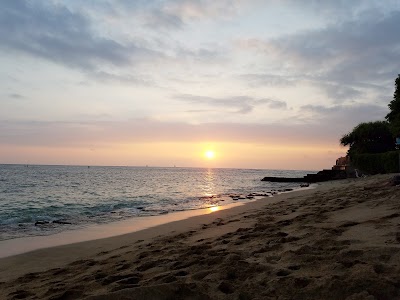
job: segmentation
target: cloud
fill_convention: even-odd
[[[224,18],[228,18],[237,14],[241,6],[241,1],[236,0],[232,1],[224,0],[217,1],[209,0],[201,0],[197,1],[187,0],[177,0],[173,1],[169,1],[162,3],[157,2],[158,5],[150,11],[147,18],[149,21],[148,25],[159,26],[156,28],[166,28],[180,29],[190,22],[207,19]]]
[[[190,104],[203,105],[210,107],[218,108],[222,108],[226,111],[242,114],[244,114],[252,112],[254,108],[259,106],[264,105],[271,109],[286,109],[287,105],[286,102],[280,100],[266,99],[268,98],[257,99],[247,96],[235,96],[223,98],[219,98],[204,96],[200,96],[188,94],[181,94],[179,95],[175,95],[174,98],[185,102]]]
[[[88,121],[82,122],[45,122],[23,121],[0,121],[0,125],[3,129],[0,133],[0,145],[16,145],[56,147],[60,146],[69,147],[80,147],[90,145],[105,146],[115,144],[166,142],[231,142],[278,145],[283,146],[306,146],[334,144],[338,144],[340,136],[347,132],[360,121],[370,121],[371,108],[367,108],[360,116],[356,116],[352,119],[347,119],[349,115],[359,111],[359,108],[353,109],[344,109],[336,108],[332,109],[320,107],[304,107],[302,112],[307,113],[311,111],[319,116],[314,116],[313,122],[304,122],[296,124],[285,122],[268,124],[212,123],[198,124],[194,125],[180,122],[164,122],[148,119],[139,119],[123,122]],[[332,126],[332,120],[337,121],[337,126]]]
[[[219,65],[227,61],[226,49],[208,44],[204,45],[188,46],[181,41],[172,38],[158,28],[177,27],[184,26],[182,22],[189,13],[191,5],[198,5],[185,2],[186,9],[173,2],[148,1],[120,2],[110,3],[104,1],[84,4],[76,2],[43,2],[17,0],[4,2],[0,11],[0,51],[19,53],[35,58],[40,58],[70,68],[79,70],[92,79],[142,85],[155,85],[155,78],[162,76],[161,65],[177,69],[187,69],[187,65],[193,63],[200,65]],[[120,15],[124,7],[130,8],[124,11],[124,17]],[[134,10],[133,16],[128,14]],[[128,34],[126,28],[130,28]],[[109,7],[113,8],[110,12]]]
[[[299,8],[303,10],[310,10],[320,15],[326,16],[331,18],[331,21],[335,21],[339,18],[342,19],[352,17],[356,14],[361,10],[361,12],[364,8],[365,1],[361,0],[354,0],[350,1],[344,0],[327,0],[323,1],[307,0],[282,0],[288,5]],[[373,5],[374,0],[370,0],[368,5]]]
[[[250,85],[260,85],[267,84],[278,85],[295,83],[299,78],[322,90],[335,103],[344,103],[375,96],[380,99],[386,96],[392,91],[388,88],[393,86],[393,81],[399,72],[400,50],[400,40],[398,36],[398,28],[400,28],[400,9],[385,13],[377,12],[373,14],[368,14],[363,17],[351,19],[345,22],[332,23],[323,28],[294,33],[267,40],[252,38],[237,40],[235,46],[246,51],[253,51],[264,56],[267,61],[266,67],[276,71],[269,74],[253,75],[244,76]],[[334,9],[324,2],[326,10]],[[279,74],[285,74],[281,80]]]
[[[244,7],[258,1],[224,0],[215,1],[211,0],[171,0],[167,1],[153,0],[137,0],[133,1],[117,0],[110,0],[108,1],[99,1],[90,3],[92,10],[95,8],[99,14],[106,15],[120,19],[134,19],[137,24],[152,31],[163,32],[163,33],[176,30],[181,30],[191,24],[207,20],[216,20],[220,19],[224,20],[231,19],[241,12]],[[75,4],[75,8],[80,7]],[[92,14],[90,10],[88,13]]]
[[[184,20],[195,19],[214,18],[224,16],[228,16],[235,15],[240,5],[240,1],[236,0],[222,0],[218,1],[208,0],[201,0],[197,1],[187,0],[179,0],[175,1],[171,1],[165,6],[165,10],[170,12]]]
[[[325,83],[321,82],[320,87],[324,90],[326,94],[329,98],[334,100],[335,103],[341,103],[349,99],[355,99],[363,96],[363,92],[358,89],[342,84],[337,84]]]
[[[295,85],[298,78],[290,77],[291,76],[286,76],[271,74],[243,74],[236,76],[240,79],[246,81],[249,85],[254,86],[258,86],[262,85],[263,86],[267,85],[268,86],[285,86],[283,87],[291,86]]]
[[[7,95],[9,96],[7,97],[14,99],[23,99],[26,97],[22,95],[17,93],[12,93]]]
[[[101,82],[111,82],[122,83],[139,85],[144,86],[150,86],[154,87],[157,86],[153,79],[149,77],[144,75],[124,74],[109,73],[104,71],[97,71],[91,73],[91,77]]]
[[[211,123],[194,125],[185,123],[171,122],[162,122],[146,119],[140,119],[124,122],[103,122],[99,121],[85,122],[66,122],[0,121],[0,125],[5,129],[0,134],[0,144],[7,145],[46,146],[51,147],[66,146],[71,148],[90,145],[102,145],[138,143],[167,142],[202,142],[207,141],[226,142],[276,143],[284,145],[289,143],[312,144],[322,144],[332,137],[325,136],[318,126],[300,125],[295,127],[283,124],[250,124],[228,123]]]
[[[92,25],[87,17],[60,4],[16,0],[3,2],[0,12],[0,38],[2,42],[0,47],[17,51],[70,67],[90,71],[99,69],[99,64],[121,67],[132,64],[134,59],[159,56],[155,51],[138,46],[130,41],[123,44],[99,34],[92,30]]]
[[[358,104],[346,105],[341,104],[330,106],[318,105],[305,105],[300,108],[300,112],[298,118],[309,124],[318,124],[333,128],[343,133],[350,131],[353,127],[362,122],[367,122],[372,121],[383,120],[385,116],[388,112],[387,108],[381,106],[370,104]]]
[[[4,120],[0,121],[0,145],[16,145],[58,147],[85,147],[89,145],[104,146],[115,144],[119,144],[163,142],[231,142],[278,145],[291,147],[321,145],[338,145],[340,137],[361,122],[382,120],[387,113],[387,109],[381,106],[366,104],[359,104],[355,105],[336,105],[332,106],[316,105],[306,105],[302,106],[296,117],[273,123],[254,123],[242,124],[238,122],[213,122],[197,124],[190,124],[182,122],[168,122],[145,118],[126,121],[101,121],[102,116],[94,117],[84,116],[85,121],[79,122],[30,121]],[[210,98],[204,97],[199,99],[208,101]],[[268,105],[277,103],[267,101]],[[281,104],[277,104],[279,110]]]
[[[400,28],[400,11],[393,11],[382,15],[378,13],[374,15],[337,24],[330,24],[324,28],[305,31],[267,40],[255,38],[237,40],[235,46],[245,50],[252,50],[263,54],[270,59],[269,66],[273,65],[276,69],[283,73],[310,79],[316,82],[321,82],[321,88],[325,88],[328,95],[332,97],[347,98],[353,98],[360,95],[356,87],[368,83],[388,85],[398,73],[398,66],[395,62],[400,61],[400,40],[398,36],[398,28]],[[335,91],[335,86],[341,88]]]
[[[287,107],[287,106],[286,102],[280,100],[266,99],[260,99],[264,102],[261,102],[267,104],[267,106],[271,109],[286,109]]]
[[[147,27],[154,29],[154,28],[158,28],[166,30],[175,29],[181,29],[185,26],[183,19],[179,16],[170,12],[164,10],[160,8],[154,8],[154,9],[147,13],[144,18],[145,18],[145,22],[144,22]]]

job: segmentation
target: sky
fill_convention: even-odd
[[[6,0],[1,2],[0,19],[0,163],[98,165],[204,167],[316,170],[331,167],[348,149],[339,145],[339,138],[361,122],[383,120],[388,111],[387,105],[393,97],[395,79],[400,72],[400,2],[388,0],[328,0],[324,1],[306,0],[163,0],[60,0],[38,1]],[[207,151],[214,151],[215,156],[208,158],[203,154]]]

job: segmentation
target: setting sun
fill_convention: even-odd
[[[208,159],[213,159],[215,156],[215,152],[211,150],[207,150],[204,154],[204,156]]]

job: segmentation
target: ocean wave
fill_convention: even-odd
[[[111,222],[127,218],[163,214],[172,212],[204,208],[232,203],[236,201],[248,201],[245,196],[251,193],[265,193],[274,189],[292,188],[292,185],[279,185],[259,181],[265,176],[276,176],[283,171],[224,169],[164,168],[92,167],[94,168],[55,166],[37,166],[33,168],[4,165],[0,170],[0,193],[0,240],[6,236],[24,236],[55,233],[66,228],[60,224],[52,224],[56,220],[64,220],[72,224],[69,228],[91,224]],[[284,176],[300,176],[307,172],[285,171]],[[34,227],[37,221],[49,222],[53,226]],[[230,197],[230,195],[240,195],[236,198]]]

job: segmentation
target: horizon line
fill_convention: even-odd
[[[0,163],[0,165],[7,165],[30,166],[50,166],[57,167],[55,166],[66,167],[88,167],[86,168],[94,167],[106,167],[115,168],[119,167],[134,168],[169,168],[173,169],[176,168],[199,169],[226,169],[249,170],[269,170],[290,171],[318,171],[311,169],[307,170],[299,169],[277,169],[255,168],[249,168],[227,167],[212,167],[180,166],[157,166],[141,165],[143,166],[137,165],[92,165],[70,164],[72,165],[64,164],[51,164],[29,163]]]

